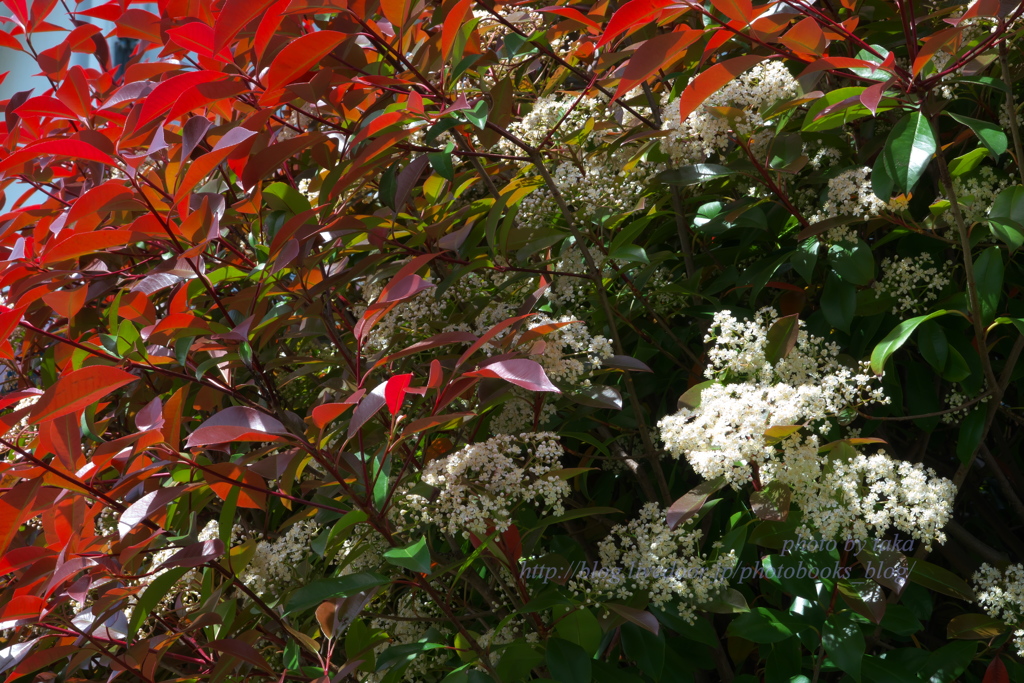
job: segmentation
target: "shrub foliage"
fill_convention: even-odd
[[[29,53],[51,86],[0,102],[0,186],[11,208],[0,217],[0,359],[5,366],[0,467],[0,669],[6,680],[361,681],[985,681],[1024,680],[1024,566],[1020,407],[1024,214],[1018,39],[1024,6],[985,0],[966,5],[898,0],[709,0],[491,4],[488,0],[173,0],[74,7],[51,0],[5,0],[0,47]],[[110,64],[97,19],[135,46],[127,64]],[[95,54],[98,69],[71,65],[74,53]],[[36,49],[45,33],[60,35],[55,48]]]

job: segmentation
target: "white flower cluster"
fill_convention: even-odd
[[[848,446],[827,457],[820,455],[817,435],[768,431],[774,427],[819,425],[827,432],[827,419],[866,402],[887,402],[873,375],[863,365],[858,372],[838,363],[839,347],[799,331],[793,351],[772,365],[767,359],[768,331],[778,314],[770,308],[759,311],[753,320],[739,322],[727,310],[717,314],[707,340],[715,339],[705,376],[716,381],[701,392],[699,405],[663,419],[659,424],[668,450],[677,457],[684,455],[698,473],[706,479],[722,477],[736,489],[757,478],[764,486],[775,480],[792,488],[794,502],[803,512],[802,536],[833,538],[841,535],[866,540],[893,527],[930,546],[933,541],[945,542],[941,530],[951,516],[954,485],[920,466],[899,461],[880,453],[869,457],[851,452]]]
[[[433,502],[414,493],[398,497],[406,515],[419,517],[424,523],[438,524],[448,534],[487,536],[489,526],[493,525],[501,533],[510,527],[512,511],[522,503],[532,502],[539,510],[545,510],[556,516],[564,513],[562,502],[571,492],[568,483],[553,472],[561,469],[560,458],[563,451],[556,434],[548,432],[522,434],[518,436],[499,435],[480,443],[471,444],[446,456],[431,461],[423,470],[422,481],[440,490]]]
[[[819,455],[817,439],[792,435],[783,449],[787,453],[784,460],[766,468],[766,478],[786,484],[793,490],[793,499],[804,513],[799,533],[803,538],[854,539],[866,542],[894,528],[923,543],[929,552],[934,541],[945,543],[945,534],[941,531],[951,518],[956,489],[953,483],[920,464],[914,464],[894,459],[881,452],[869,456],[842,454],[826,458]]]
[[[828,180],[825,200],[820,205],[817,212],[808,217],[811,222],[817,222],[840,216],[850,216],[860,220],[867,220],[875,217],[888,210],[900,210],[905,206],[904,199],[898,198],[889,203],[883,202],[874,193],[871,182],[871,169],[867,167],[849,169]],[[837,243],[850,240],[841,225],[839,232],[830,236],[826,235],[826,242]]]
[[[761,113],[774,103],[796,97],[800,86],[782,62],[776,60],[759,64],[730,82],[710,97],[684,120],[680,122],[680,109],[678,100],[671,101],[664,108],[662,114],[663,124],[662,129],[670,133],[662,139],[661,147],[670,157],[675,166],[702,163],[711,155],[722,152],[729,146],[731,135],[749,140],[755,155],[763,156],[773,135]]]
[[[987,564],[983,564],[973,576],[978,603],[991,617],[1000,619],[1015,627],[1014,640],[1018,656],[1024,657],[1024,565],[1018,564],[1012,565],[1001,571]]]
[[[997,195],[1010,184],[1007,177],[998,175],[991,166],[981,166],[972,173],[953,178],[953,186],[961,212],[967,225],[986,220],[990,208],[993,204]],[[946,210],[946,217],[949,222],[953,221],[952,208]]]
[[[801,330],[792,351],[773,365],[766,359],[768,330],[778,316],[774,309],[767,308],[759,311],[753,320],[739,321],[727,310],[717,313],[705,341],[716,341],[708,353],[710,363],[704,374],[710,379],[721,380],[703,390],[698,408],[685,408],[658,423],[670,453],[677,457],[684,455],[699,474],[709,480],[723,475],[736,489],[750,481],[753,465],[762,465],[777,457],[779,453],[765,434],[770,427],[816,423],[826,427],[825,419],[856,405],[886,400],[866,366],[853,371],[838,362],[839,348]]]
[[[420,641],[431,626],[443,635],[450,636],[451,632],[438,605],[422,591],[410,591],[400,597],[394,609],[394,618],[378,617],[371,621],[372,628],[385,630],[392,640],[381,643],[375,649],[375,653],[379,655],[390,646],[415,643]],[[402,680],[411,683],[418,683],[422,681],[436,680],[428,674],[437,668],[449,655],[447,648],[436,648],[419,654],[403,673]],[[367,674],[362,680],[368,683],[377,683],[382,680],[387,672]]]
[[[578,94],[566,93],[538,98],[530,111],[521,120],[510,124],[508,130],[516,137],[534,147],[544,146],[546,140],[548,145],[583,129],[589,119],[604,121],[611,119],[611,112],[606,101],[597,97],[579,96]],[[522,150],[503,137],[497,144],[495,152],[512,155],[522,155]]]
[[[535,415],[534,401],[537,394],[528,392],[517,387],[513,387],[510,392],[510,398],[505,402],[489,424],[490,432],[497,435],[506,435],[522,433],[533,428]],[[555,418],[558,408],[550,401],[544,401],[536,421],[537,428],[548,425]]]
[[[900,258],[884,259],[881,264],[882,278],[871,285],[876,292],[876,299],[886,293],[895,298],[896,302],[892,310],[894,316],[908,313],[921,314],[927,309],[927,303],[937,300],[939,293],[950,283],[949,274],[955,265],[947,261],[941,269],[935,266],[932,256],[925,251],[917,256]]]
[[[310,553],[310,542],[319,531],[319,526],[311,520],[303,520],[291,526],[285,534],[273,541],[262,540],[257,543],[255,554],[240,577],[242,581],[256,593],[261,596],[285,588],[295,577],[295,570]]]
[[[866,366],[853,371],[838,362],[839,348],[801,330],[792,351],[773,365],[766,358],[769,328],[777,318],[776,310],[768,308],[760,310],[754,319],[740,322],[727,311],[717,313],[705,341],[716,341],[708,353],[710,363],[704,374],[710,379],[727,380],[732,383],[716,382],[702,391],[698,408],[685,408],[658,423],[670,453],[677,457],[684,455],[699,474],[709,480],[722,475],[737,489],[751,480],[753,465],[762,465],[777,457],[779,453],[764,434],[770,427],[818,423],[827,430],[825,419],[858,404],[886,400]]]
[[[728,577],[737,559],[733,551],[723,554],[711,562],[699,552],[699,543],[703,533],[690,520],[670,530],[666,521],[666,512],[657,503],[649,502],[642,508],[638,517],[625,524],[616,525],[598,547],[601,569],[570,580],[567,586],[577,595],[582,595],[588,604],[596,604],[609,599],[627,600],[637,592],[646,592],[654,605],[660,608],[679,598],[678,612],[689,621],[695,619],[695,606],[711,601],[728,585]]]
[[[566,160],[559,163],[551,174],[554,184],[577,220],[586,222],[595,219],[602,210],[617,214],[629,213],[636,209],[641,197],[657,173],[663,170],[660,165],[647,163],[630,164],[631,150],[623,148],[614,153],[598,152],[581,162],[576,160]],[[562,213],[549,187],[540,187],[522,199],[516,219],[517,224],[528,230],[540,229],[553,223]]]

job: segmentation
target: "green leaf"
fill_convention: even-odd
[[[792,314],[777,319],[768,330],[766,336],[765,357],[767,362],[774,365],[780,360],[786,357],[795,346],[799,330],[799,322],[797,314]]]
[[[1007,244],[1012,252],[1024,245],[1024,186],[1016,185],[1004,189],[998,194],[988,213],[990,230],[993,235]]]
[[[861,678],[861,666],[865,651],[865,640],[858,623],[853,620],[851,613],[844,611],[830,615],[827,619],[822,634],[822,643],[829,658],[839,669],[845,672],[859,682]]]
[[[579,646],[590,655],[596,652],[603,636],[602,630],[596,618],[590,610],[583,608],[570,613],[556,622],[555,629],[559,637]]]
[[[592,660],[579,645],[560,638],[550,638],[547,643],[546,660],[550,672],[559,683],[591,683],[592,665]]]
[[[496,670],[502,681],[514,682],[526,679],[530,676],[532,670],[543,663],[544,658],[532,645],[520,640],[512,642],[509,646],[505,648],[497,665]]]
[[[968,153],[961,156],[957,157],[950,162],[948,167],[951,177],[958,177],[974,170],[987,155],[987,150],[983,148],[978,148]]]
[[[480,130],[486,128],[488,112],[488,105],[486,99],[481,99],[470,109],[462,110],[458,113],[465,118]]]
[[[922,673],[922,679],[930,683],[953,683],[967,668],[973,660],[977,651],[977,644],[969,642],[960,642],[948,644],[932,652]]]
[[[630,244],[632,245],[625,245],[608,254],[608,258],[623,260],[629,262],[638,262],[646,264],[650,264],[649,259],[643,247]]]
[[[979,446],[984,435],[987,410],[984,406],[975,406],[961,422],[957,441],[956,452],[958,459],[964,464],[968,464]]]
[[[910,567],[909,580],[925,588],[959,599],[973,602],[976,597],[972,588],[960,577],[947,570],[920,559],[910,559]]]
[[[951,639],[988,640],[1002,635],[1008,627],[1004,621],[990,617],[986,615],[977,613],[968,613],[952,618],[947,627],[947,638]]]
[[[315,580],[294,592],[286,603],[284,614],[306,610],[319,605],[326,600],[338,597],[347,597],[374,587],[386,584],[390,581],[387,577],[373,573],[365,572],[348,575],[342,577],[321,579]]]
[[[818,254],[819,242],[817,238],[811,238],[801,243],[791,257],[791,263],[793,267],[800,275],[806,283],[811,284],[813,276],[814,269],[817,262]]]
[[[999,307],[1003,285],[1004,268],[1002,255],[999,247],[993,246],[985,250],[976,261],[974,271],[978,295],[982,311],[983,322],[986,326],[992,322]]]
[[[914,112],[905,116],[894,126],[887,139],[882,154],[885,159],[886,169],[891,172],[896,187],[903,192],[911,192],[922,177],[938,146],[931,124],[925,116],[918,112]]]
[[[919,351],[936,372],[941,373],[946,366],[949,354],[949,344],[943,328],[933,320],[923,322],[919,327],[917,341]]]
[[[431,560],[430,553],[425,536],[421,536],[420,540],[404,548],[393,548],[383,553],[384,559],[391,564],[409,569],[415,572],[426,574],[431,574]]]
[[[630,659],[635,661],[640,670],[656,681],[661,679],[665,663],[665,637],[663,631],[656,635],[632,623],[627,623],[622,625],[620,633],[624,653]]]
[[[758,644],[766,644],[780,642],[789,638],[793,637],[793,633],[778,617],[772,610],[764,607],[758,607],[739,616],[730,623],[726,632],[728,636],[742,638]]]
[[[842,245],[833,245],[829,251],[829,258],[835,271],[844,281],[863,286],[873,282],[875,271],[875,260],[870,247],[862,240],[858,240],[857,244],[852,246]]]
[[[191,568],[185,567],[175,567],[157,576],[142,594],[133,610],[127,629],[127,641],[131,642],[142,624],[159,602],[169,594],[174,584]]]
[[[450,142],[444,151],[431,153],[427,154],[430,165],[436,173],[450,182],[454,182],[455,177],[454,172],[454,166],[452,156],[453,145]]]
[[[876,345],[871,354],[871,369],[877,374],[882,374],[886,362],[891,355],[903,345],[918,326],[926,321],[948,313],[946,310],[940,310],[929,314],[909,319],[901,323],[895,328],[880,342]]]
[[[959,115],[951,112],[947,112],[953,119],[970,128],[977,136],[995,159],[1005,153],[1008,147],[1008,139],[1001,127],[990,122]]]
[[[894,173],[888,165],[887,158],[884,151],[877,156],[873,166],[871,178],[872,186],[872,190],[876,197],[884,202],[888,202],[891,198],[895,184]]]
[[[829,323],[832,327],[848,333],[856,310],[857,296],[855,286],[842,280],[834,273],[829,273],[822,294],[821,300],[822,312]]]

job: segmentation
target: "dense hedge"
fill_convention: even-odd
[[[0,217],[0,358],[7,371],[0,407],[0,670],[8,681],[495,681],[951,682],[1024,680],[1024,483],[1022,440],[1024,177],[1019,108],[1021,5],[979,0],[968,6],[898,0],[734,0],[494,5],[470,0],[167,0],[155,6],[112,1],[82,10],[50,0],[5,0],[0,49],[30,53],[52,87],[0,102],[0,183],[10,209]],[[96,19],[114,23],[113,35],[136,42],[128,64],[108,64]],[[73,53],[98,54],[99,68],[68,66]],[[33,38],[57,30],[64,40],[38,53]]]

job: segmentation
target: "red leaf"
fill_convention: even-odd
[[[41,478],[30,481],[23,481],[16,484],[8,491],[0,496],[0,551],[5,552],[19,526],[34,505],[37,492],[42,483]]]
[[[958,25],[964,23],[966,20],[977,17],[992,17],[999,16],[1001,8],[1001,4],[1000,0],[976,0],[957,21]],[[986,679],[985,683],[989,683]]]
[[[204,473],[204,478],[217,496],[226,501],[234,488],[238,488],[237,506],[245,508],[256,509],[265,509],[266,503],[266,484],[260,476],[248,469],[233,463],[217,463],[207,467]],[[243,487],[238,486],[239,480],[247,485]]]
[[[51,246],[49,243],[42,254],[42,264],[48,265],[74,259],[84,255],[103,251],[110,248],[123,246],[135,240],[137,235],[129,230],[115,229],[77,234],[73,234]]]
[[[349,425],[348,436],[349,439],[371,418],[384,406],[386,402],[385,398],[386,382],[378,384],[370,393],[365,395],[357,406],[354,412]]]
[[[121,13],[116,22],[116,36],[124,38],[133,38],[157,44],[162,43],[160,25],[160,18],[150,12],[141,9],[133,8]]]
[[[615,12],[597,44],[598,49],[623,33],[635,28],[646,26],[650,19],[666,7],[672,4],[672,0],[630,0]]]
[[[169,110],[185,90],[199,84],[228,78],[225,74],[212,71],[197,71],[177,75],[163,81],[154,88],[144,100],[140,114],[135,125],[137,130]]]
[[[703,32],[684,28],[680,31],[658,35],[644,42],[634,53],[627,64],[623,73],[623,77],[614,95],[615,100],[662,68],[669,65],[679,54],[703,36]]]
[[[166,120],[172,120],[179,117],[188,112],[205,107],[216,102],[233,97],[249,90],[247,86],[239,80],[234,79],[196,84],[190,87],[181,94],[167,113]]]
[[[226,639],[214,640],[208,643],[209,647],[220,652],[236,657],[268,672],[273,671],[262,655],[249,644],[241,640],[228,638],[230,639]]]
[[[441,46],[442,46],[441,54],[443,59],[447,59],[457,36],[464,23],[467,14],[472,4],[472,0],[460,0],[445,19],[442,28]]]
[[[214,170],[239,145],[250,139],[256,132],[240,127],[235,127],[222,137],[217,143],[212,151],[200,157],[190,164],[184,177],[175,194],[174,203],[178,204],[188,195],[197,184]]]
[[[317,428],[322,430],[327,424],[337,418],[347,410],[352,407],[353,403],[326,403],[314,407],[312,411],[312,419],[314,424]]]
[[[65,227],[70,227],[83,218],[99,213],[119,209],[142,208],[142,204],[135,202],[131,189],[117,181],[109,181],[90,189],[76,199],[66,218]]]
[[[292,0],[277,0],[265,13],[258,26],[254,40],[254,46],[258,57],[261,62],[272,37],[274,36],[280,24],[283,13],[287,10]]]
[[[62,118],[74,120],[78,117],[72,111],[58,99],[51,97],[40,96],[31,98],[15,110],[15,113],[20,116]]]
[[[164,512],[168,504],[196,486],[194,484],[189,486],[176,486],[168,488],[161,488],[146,494],[121,513],[118,523],[119,538],[123,539],[137,526],[145,520],[159,513]]]
[[[185,445],[186,448],[237,441],[278,441],[279,437],[290,434],[282,423],[275,418],[248,407],[233,406],[219,411],[197,428],[189,437]]]
[[[396,375],[387,380],[385,388],[385,399],[388,410],[394,416],[401,407],[407,389],[414,375],[408,372],[407,374]]]
[[[714,65],[707,70],[699,74],[685,89],[680,98],[680,120],[684,120],[713,94],[742,73],[766,59],[762,56],[750,55],[742,55]]]
[[[33,424],[76,412],[98,401],[109,393],[138,379],[132,374],[113,367],[96,365],[83,368],[65,375],[46,391],[34,408],[28,420]]]
[[[27,619],[38,619],[40,615],[46,606],[46,601],[39,597],[34,595],[18,595],[12,599],[5,605],[0,613],[0,621],[13,621]]]
[[[175,567],[196,567],[218,558],[225,553],[224,543],[219,539],[195,543],[183,548],[158,566],[156,570]]]
[[[381,0],[380,4],[382,13],[391,23],[396,31],[400,31],[404,27],[408,20],[410,11],[415,0]]]
[[[843,57],[838,57],[828,56],[817,60],[809,65],[800,73],[800,77],[819,71],[844,68],[847,69],[870,69],[877,70],[881,69],[881,65],[865,60]]]
[[[245,26],[265,12],[276,0],[227,0],[224,5],[215,23],[214,29],[213,52],[220,52],[223,48],[234,40],[237,35]]]
[[[878,106],[885,90],[892,85],[892,80],[884,82],[867,87],[859,96],[860,101],[873,115],[877,113]]]
[[[51,292],[42,296],[43,301],[59,316],[71,320],[81,310],[85,303],[88,286],[81,286],[73,290],[63,290]]]
[[[0,174],[27,161],[37,159],[43,156],[58,156],[99,162],[108,165],[115,165],[115,160],[111,157],[90,144],[79,140],[61,139],[50,139],[22,148],[9,156],[0,163]]]
[[[788,47],[802,57],[808,57],[812,55],[819,58],[827,45],[827,40],[821,28],[814,19],[807,17],[799,22],[789,31],[780,38],[779,42]]]
[[[213,45],[214,39],[214,29],[199,21],[194,21],[167,31],[167,33],[175,43],[186,50],[190,50],[205,57],[225,62],[230,62],[232,58],[228,51],[214,51]]]
[[[920,49],[912,67],[912,74],[916,77],[939,50],[946,45],[957,38],[964,29],[959,26],[938,31],[926,38]]]
[[[271,93],[284,87],[309,71],[346,38],[345,34],[335,31],[319,31],[301,37],[288,44],[274,59],[264,79],[266,91],[261,98],[261,102]]]
[[[744,26],[748,25],[754,16],[751,0],[711,0],[711,4],[723,14],[731,20],[739,22]]]
[[[613,603],[604,603],[611,611],[615,612],[628,621],[647,630],[655,635],[658,635],[660,628],[657,618],[652,614],[645,610],[641,610],[625,605]]]
[[[587,26],[591,33],[599,34],[601,29],[599,24],[576,9],[563,7],[551,6],[537,10],[537,11],[557,14],[563,16]]]
[[[990,662],[983,679],[983,683],[1010,683],[1010,680],[1007,668],[998,655]],[[985,0],[980,0],[980,2]]]
[[[531,391],[560,393],[559,389],[550,382],[542,366],[537,362],[527,359],[511,359],[492,363],[475,371],[464,373],[466,377],[484,377],[499,378]]]

